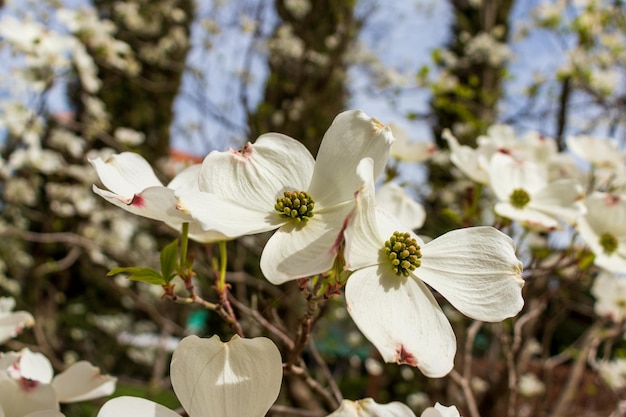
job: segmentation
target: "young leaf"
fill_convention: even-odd
[[[179,258],[178,249],[178,239],[175,240],[163,248],[160,255],[161,273],[168,284],[174,276],[176,271],[179,267],[178,256]]]
[[[135,267],[120,267],[114,268],[106,275],[111,276],[121,273],[129,273],[128,279],[135,281],[145,282],[150,284],[157,285],[164,285],[167,283],[163,276],[157,271],[151,268]]]

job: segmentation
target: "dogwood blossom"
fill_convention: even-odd
[[[442,377],[452,369],[456,346],[455,337],[450,324],[426,284],[438,291],[453,305],[467,316],[484,321],[499,321],[517,314],[523,306],[522,292],[522,263],[516,258],[512,240],[493,227],[478,227],[455,230],[425,244],[418,236],[410,232],[398,232],[406,229],[401,223],[374,205],[373,161],[365,158],[357,169],[363,183],[356,196],[356,207],[345,233],[346,243],[345,250],[346,268],[352,272],[346,284],[345,293],[349,313],[361,331],[376,347],[385,361],[416,366],[428,377]]]
[[[499,201],[494,208],[496,213],[501,216],[515,220],[531,228],[550,229],[555,229],[560,227],[558,219],[562,219],[572,223],[587,211],[582,201],[584,194],[581,186],[571,179],[564,179],[548,182],[548,174],[546,166],[527,160],[518,159],[504,152],[498,152],[491,157],[488,170],[491,185]]]
[[[101,375],[99,369],[85,361],[79,361],[69,367],[63,372],[53,377],[53,368],[48,360],[42,353],[34,353],[26,348],[18,352],[8,352],[0,355],[0,416],[3,412],[5,417],[22,417],[34,412],[47,412],[59,410],[59,403],[69,403],[87,400],[112,394],[115,388],[116,378],[106,375]]]
[[[203,231],[199,223],[193,220],[191,216],[176,209],[177,200],[174,194],[176,190],[188,189],[190,193],[198,190],[197,183],[200,165],[193,165],[182,171],[166,186],[159,180],[148,162],[138,154],[130,152],[124,152],[109,157],[105,160],[99,157],[89,160],[96,170],[101,181],[108,190],[102,189],[94,185],[93,191],[111,203],[134,214],[161,221],[173,228],[180,230],[183,223],[189,223],[190,230],[189,234],[192,239],[203,242],[208,242],[224,240],[225,236],[214,231]]]
[[[392,145],[390,151],[390,156],[400,161],[421,163],[429,159],[437,150],[437,146],[431,141],[420,141],[410,142],[404,129],[390,122],[389,126],[393,135],[396,139]]]
[[[440,403],[436,403],[434,407],[430,407],[423,411],[420,417],[461,417],[458,409],[454,406],[444,406]]]
[[[239,417],[264,416],[279,394],[282,378],[282,360],[278,349],[271,340],[262,337],[251,339],[246,339],[235,336],[227,343],[222,343],[217,335],[205,340],[193,335],[183,339],[173,354],[170,370],[172,386],[182,406],[190,417]],[[97,417],[117,417],[130,413],[136,417],[180,417],[174,411],[148,400],[134,397],[119,397],[108,401],[100,410]]]
[[[595,255],[594,264],[613,272],[626,272],[626,200],[623,195],[596,192],[586,197],[587,213],[577,222],[577,229],[585,242]]]
[[[32,315],[25,311],[13,311],[15,304],[15,300],[11,297],[0,297],[0,344],[20,333],[23,328],[32,326],[34,323],[34,319]]]
[[[264,134],[253,144],[248,143],[241,151],[211,152],[203,162],[199,182],[201,193],[178,192],[180,209],[191,214],[207,230],[216,230],[231,238],[278,229],[265,246],[260,263],[262,271],[268,280],[275,284],[324,272],[331,268],[341,241],[344,222],[353,205],[353,196],[360,184],[356,171],[357,164],[364,156],[374,159],[374,171],[377,177],[382,173],[388,157],[390,146],[394,139],[389,128],[360,111],[347,111],[337,116],[323,138],[316,161],[301,143],[287,136],[275,133]]]
[[[623,322],[626,318],[626,278],[615,275],[608,271],[601,271],[599,275],[595,278],[591,291],[592,295],[597,299],[594,307],[595,313],[602,317],[607,317],[611,320],[617,323]]]

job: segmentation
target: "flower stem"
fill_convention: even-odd
[[[188,241],[189,223],[183,223],[182,228],[181,238],[180,253],[180,267],[185,269],[186,271],[187,267],[187,261]]]

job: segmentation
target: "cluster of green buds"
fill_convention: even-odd
[[[390,261],[394,272],[397,275],[402,275],[406,277],[413,271],[421,265],[421,260],[422,255],[420,249],[421,249],[416,240],[407,232],[402,233],[396,231],[385,244],[384,249],[385,254]]]
[[[287,218],[292,219],[297,222],[307,222],[309,218],[313,217],[314,201],[308,193],[301,191],[300,192],[294,191],[285,191],[283,197],[278,198],[274,208],[278,212],[284,217]]]
[[[618,241],[616,237],[610,233],[606,232],[600,236],[599,243],[603,250],[605,254],[610,255],[616,251],[618,247]]]
[[[512,191],[512,192],[509,198],[509,201],[512,206],[518,209],[524,208],[530,201],[530,196],[526,190],[520,188]]]

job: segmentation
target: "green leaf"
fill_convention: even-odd
[[[163,248],[160,255],[161,271],[162,275],[168,284],[176,274],[176,272],[179,268],[179,262],[178,239],[175,240]]]
[[[145,282],[150,284],[157,285],[164,285],[168,283],[161,274],[157,271],[151,268],[137,267],[119,267],[111,270],[106,276],[111,276],[122,273],[126,273],[129,274],[128,279],[135,281]]]

